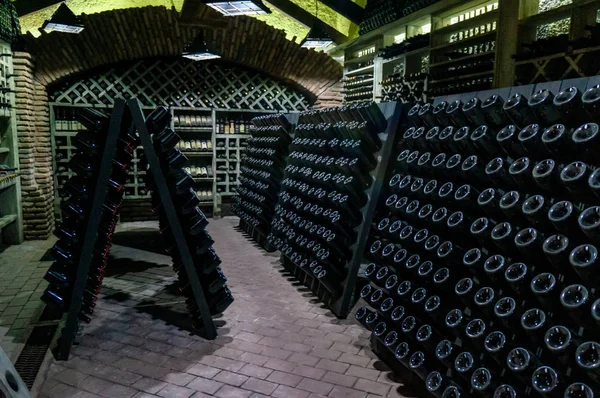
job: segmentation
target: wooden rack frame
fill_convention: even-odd
[[[143,149],[156,185],[156,190],[163,206],[191,286],[196,303],[200,311],[204,328],[204,336],[208,339],[215,339],[217,335],[216,327],[209,309],[205,296],[180,224],[156,153],[152,142],[151,133],[147,128],[145,118],[139,102],[135,100],[124,101],[120,99],[115,102],[115,106],[112,113],[101,160],[93,198],[78,264],[73,288],[62,334],[54,353],[57,360],[67,360],[79,327],[79,313],[97,238],[97,233],[102,215],[102,207],[106,198],[108,182],[113,168],[112,163],[118,138],[122,129],[130,126],[122,126],[126,116],[130,118],[140,137]]]

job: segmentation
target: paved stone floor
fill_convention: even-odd
[[[282,271],[277,255],[266,253],[233,227],[237,225],[236,217],[210,221],[209,230],[216,242],[215,246],[236,301],[218,320],[220,337],[211,342],[188,332],[181,297],[173,293],[175,279],[168,257],[142,249],[156,250],[158,246],[152,233],[157,227],[152,222],[123,224],[117,237],[102,294],[90,325],[86,326],[68,362],[52,361],[40,377],[39,397],[46,398],[151,398],[253,397],[312,398],[324,397],[361,398],[414,396],[391,379],[391,375],[369,349],[368,334],[353,319],[338,320],[305,288],[294,283],[294,279]],[[0,256],[0,272],[10,272],[19,283],[0,285],[0,292],[12,289],[15,297],[23,292],[30,292],[27,297],[2,301],[0,308],[20,308],[8,312],[29,313],[44,284],[29,282],[40,279],[49,263],[37,262],[52,242],[35,242],[12,248]],[[18,334],[14,322],[4,335]],[[13,319],[10,315],[0,315],[0,320]],[[8,340],[2,339],[3,349]],[[22,320],[16,326],[28,323]]]

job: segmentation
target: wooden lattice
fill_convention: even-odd
[[[304,95],[298,90],[284,83],[278,82],[267,76],[237,67],[211,62],[196,62],[181,58],[168,60],[142,60],[131,64],[116,66],[105,71],[49,90],[52,102],[67,105],[94,105],[113,106],[115,98],[122,97],[126,99],[137,97],[145,107],[167,106],[172,107],[268,110],[295,111],[307,110],[310,105]]]

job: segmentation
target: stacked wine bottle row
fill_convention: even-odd
[[[70,308],[77,275],[80,270],[79,266],[96,186],[102,156],[104,152],[105,142],[109,127],[110,118],[100,111],[89,108],[82,108],[76,115],[77,119],[87,130],[79,132],[71,141],[77,151],[68,164],[68,168],[75,174],[64,183],[62,195],[66,199],[61,203],[62,221],[54,233],[58,240],[51,250],[54,261],[44,278],[50,283],[41,299],[48,305],[66,313]],[[136,138],[123,129],[119,137],[112,164],[112,170],[106,192],[106,199],[102,205],[100,226],[93,247],[93,254],[78,316],[79,320],[89,323],[94,312],[95,304],[103,281],[104,273],[119,209],[123,198],[123,188],[136,144]]]
[[[365,273],[371,282],[360,293],[372,310],[362,306],[355,316],[371,333],[374,350],[396,371],[410,374],[435,397],[481,396],[486,397],[517,397],[533,395],[547,397],[591,397],[600,390],[600,346],[599,342],[600,301],[595,297],[600,275],[598,253],[600,242],[600,174],[595,149],[600,141],[600,87],[596,86],[583,93],[573,86],[553,95],[549,90],[540,90],[528,98],[518,93],[505,102],[496,94],[482,102],[477,97],[462,103],[417,106],[408,113],[416,126],[405,131],[386,198],[375,219],[377,225],[365,255],[371,261]]]
[[[369,199],[374,181],[373,172],[378,164],[377,156],[386,140],[385,133],[388,122],[379,107],[374,102],[365,102],[341,107],[308,111],[301,114],[291,146],[282,186],[269,240],[272,245],[282,252],[282,263],[289,269],[300,272],[303,281],[338,315],[346,312],[332,304],[341,297],[342,293],[354,288],[346,285],[349,275],[358,271],[349,265],[356,256],[356,245],[362,230],[360,226],[367,222],[363,210]]]
[[[186,244],[190,252],[199,281],[211,314],[215,315],[223,312],[233,301],[233,297],[226,284],[227,280],[220,267],[221,261],[212,247],[214,241],[206,229],[209,222],[199,207],[200,200],[194,191],[194,180],[184,169],[187,163],[187,159],[180,150],[175,148],[181,138],[169,127],[172,115],[166,108],[159,107],[147,118],[146,125],[152,137],[154,148],[159,158],[161,170],[166,179],[169,193],[176,210],[178,221],[183,230]],[[194,295],[189,275],[184,267],[182,254],[178,246],[155,183],[152,173],[148,170],[146,174],[146,185],[152,196],[152,209],[159,219],[159,227],[167,251],[173,260],[173,268],[178,273],[179,289],[186,298],[187,307],[196,327],[200,328],[203,326],[200,309]],[[146,159],[141,163],[147,167]]]
[[[293,126],[284,114],[255,117],[252,121],[253,125],[250,130],[252,136],[248,141],[248,145],[242,157],[241,167],[242,175],[240,179],[241,185],[237,190],[238,196],[234,197],[234,210],[241,220],[240,226],[254,237],[262,247],[269,251],[273,251],[265,240],[270,231],[279,192],[285,164],[289,151]]]

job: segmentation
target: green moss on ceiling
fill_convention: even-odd
[[[164,6],[168,8],[174,7],[179,11],[181,10],[184,0],[66,0],[65,2],[72,11],[77,15],[84,13],[88,14],[92,14],[114,9],[122,9],[143,7],[150,6]],[[23,33],[30,32],[35,36],[40,36],[39,29],[46,19],[50,18],[60,3],[20,17],[21,26]]]
[[[284,30],[286,34],[286,38],[291,41],[295,36],[295,42],[299,44],[308,33],[309,28],[292,18],[280,12],[266,1],[265,0],[266,5],[272,10],[272,14],[266,14],[253,16],[253,17],[266,23],[274,28]]]
[[[164,6],[168,8],[174,7],[179,11],[181,10],[184,0],[66,0],[67,5],[75,14],[79,15],[83,13],[92,14],[115,9],[135,8],[149,6]],[[358,34],[358,26],[319,1],[316,6],[315,0],[290,0],[307,11],[349,38],[355,38]],[[291,40],[296,36],[296,42],[300,42],[308,33],[309,28],[273,8],[273,14],[255,16],[255,18],[263,21],[277,29],[285,30],[287,39]],[[59,4],[54,5],[20,17],[21,26],[24,33],[31,32],[35,37],[40,35],[39,29],[45,20],[51,17]],[[363,8],[366,4],[367,0],[352,0]]]

